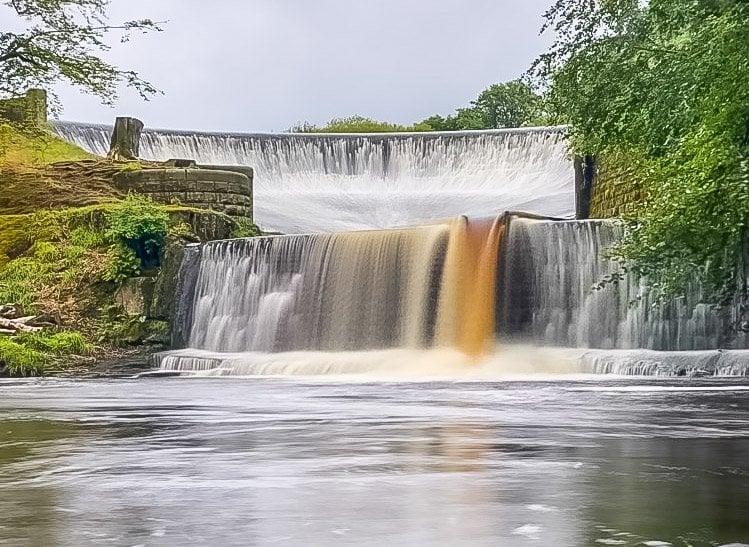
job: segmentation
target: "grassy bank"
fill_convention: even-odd
[[[156,274],[166,240],[173,239],[199,240],[195,229],[216,223],[234,227],[233,236],[253,235],[254,226],[249,223],[239,223],[220,213],[175,205],[159,205],[142,196],[122,194],[112,183],[112,176],[117,170],[139,168],[135,163],[115,163],[93,158],[84,151],[50,134],[38,131],[28,132],[0,122],[0,304],[12,303],[20,306],[26,316],[41,314],[55,319],[55,325],[40,333],[8,335],[0,333],[0,373],[18,376],[39,375],[86,365],[98,358],[117,354],[122,346],[136,344],[154,328],[164,330],[157,320],[146,326],[145,316],[126,313],[115,297],[123,282],[132,277]]]

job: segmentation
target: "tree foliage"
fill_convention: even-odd
[[[635,0],[558,0],[546,14],[546,30],[553,30],[557,37],[549,52],[538,58],[530,74],[548,87],[547,100],[558,121],[571,123],[572,144],[576,154],[593,154],[624,179],[635,180],[644,186],[647,197],[627,224],[625,239],[612,253],[628,270],[647,277],[663,298],[682,294],[691,278],[698,278],[715,302],[726,301],[738,287],[737,269],[746,240],[749,203],[747,164],[749,135],[749,4],[740,0],[652,0],[646,3]]]
[[[379,121],[358,115],[342,118],[334,118],[323,126],[318,126],[305,122],[290,129],[291,132],[304,133],[371,133],[394,132],[429,131],[431,128],[417,124],[409,126]]]
[[[515,80],[503,83],[494,84],[483,90],[475,100],[471,101],[471,106],[458,109],[455,114],[444,117],[437,115],[432,116],[422,121],[421,125],[427,125],[434,130],[443,131],[510,128],[538,124],[544,116],[544,103],[542,97],[536,93],[530,85],[519,80]]]
[[[530,85],[519,80],[493,85],[482,91],[476,99],[470,102],[470,106],[457,109],[454,115],[442,116],[437,114],[409,126],[373,120],[359,115],[342,118],[335,118],[321,127],[306,122],[290,129],[291,132],[314,133],[369,133],[392,132],[448,131],[511,128],[544,123],[545,114],[543,98],[535,92]]]
[[[119,24],[109,24],[106,12],[110,0],[4,0],[0,3],[18,16],[22,30],[16,32],[0,31],[0,95],[17,96],[30,87],[49,87],[58,82],[65,81],[99,97],[105,104],[110,104],[116,99],[118,87],[121,83],[134,89],[145,99],[157,91],[150,83],[140,78],[136,72],[119,68],[102,59],[99,55],[108,50],[109,46],[105,40],[108,34],[117,33],[122,41],[127,41],[133,32],[144,32],[161,30],[156,23],[148,19],[129,21]]]

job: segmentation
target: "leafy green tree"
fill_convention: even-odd
[[[542,112],[542,98],[534,92],[530,85],[519,80],[515,80],[505,83],[492,85],[481,92],[476,100],[472,102],[473,108],[479,115],[484,128],[505,128],[520,127],[532,123],[539,118]]]
[[[119,68],[103,60],[99,55],[109,49],[104,37],[111,33],[117,33],[122,41],[127,41],[133,32],[144,32],[161,30],[156,23],[148,19],[129,21],[119,24],[109,24],[106,12],[110,0],[3,0],[0,5],[13,12],[18,17],[21,30],[17,32],[4,31],[0,33],[0,95],[17,96],[30,87],[49,87],[57,82],[65,81],[99,97],[105,104],[110,104],[116,99],[118,86],[122,84],[134,88],[145,100],[157,91],[150,83],[140,78],[136,72]]]
[[[741,284],[736,272],[746,240],[749,209],[749,177],[747,173],[749,134],[749,4],[744,0],[608,0],[594,3],[589,0],[558,0],[546,14],[546,28],[558,36],[549,51],[538,59],[530,73],[549,89],[547,98],[552,110],[559,113],[560,120],[571,123],[572,146],[577,154],[593,154],[622,180],[639,182],[646,190],[645,200],[627,223],[626,237],[613,253],[628,270],[647,277],[662,298],[682,294],[694,276],[703,284],[713,302],[726,302]]]
[[[295,126],[290,129],[291,132],[314,133],[370,133],[393,132],[429,131],[432,128],[422,124],[418,124],[411,126],[407,126],[374,120],[358,115],[344,118],[334,118],[325,125],[321,127],[316,126],[307,122],[300,125]]]
[[[433,115],[423,120],[420,124],[427,126],[434,131],[454,131],[460,129],[455,116],[451,116],[443,117],[439,115]]]
[[[515,80],[503,83],[494,84],[483,90],[475,100],[471,101],[471,106],[458,109],[455,114],[444,117],[436,114],[420,122],[429,126],[434,130],[443,131],[489,129],[520,127],[539,123],[543,115],[544,109],[544,102],[541,96],[535,93],[530,85],[520,80]]]

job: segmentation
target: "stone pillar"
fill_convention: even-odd
[[[45,90],[41,89],[29,89],[24,96],[4,100],[0,100],[0,118],[4,118],[12,122],[20,124],[29,127],[46,128],[47,120],[47,95]]]
[[[595,181],[595,159],[589,155],[582,157],[576,156],[574,160],[575,180],[575,206],[576,212],[575,219],[582,220],[590,218],[591,208],[591,204],[593,193],[593,188]]]
[[[139,152],[139,143],[142,130],[144,126],[143,122],[135,118],[129,117],[117,117],[115,123],[112,134],[110,144],[110,149],[107,155],[108,159],[119,160],[134,160],[138,158]]]

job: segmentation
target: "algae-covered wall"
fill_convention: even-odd
[[[155,201],[162,203],[177,203],[191,207],[218,211],[231,216],[252,219],[252,171],[246,167],[243,172],[231,171],[213,168],[189,168],[185,169],[168,168],[122,171],[113,178],[117,187],[124,191],[133,191],[148,195]]]
[[[42,127],[46,126],[47,120],[47,96],[45,91],[40,89],[29,89],[24,96],[4,100],[0,100],[0,117],[12,122],[33,127]]]
[[[644,187],[625,169],[614,169],[600,159],[596,160],[594,181],[592,187],[590,211],[589,218],[618,218],[634,216],[644,197]]]

